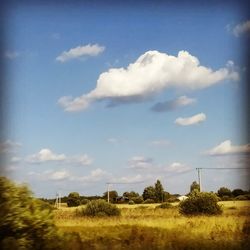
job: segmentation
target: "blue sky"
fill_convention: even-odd
[[[242,167],[249,149],[240,129],[242,125],[242,92],[245,67],[243,59],[244,51],[242,44],[249,36],[249,25],[238,4],[225,6],[222,13],[220,4],[208,6],[166,3],[150,4],[146,2],[135,4],[94,4],[30,5],[11,5],[6,14],[6,44],[3,59],[6,63],[6,81],[8,92],[9,118],[2,149],[8,157],[5,162],[7,174],[17,181],[28,183],[37,196],[53,197],[59,189],[65,195],[72,191],[77,191],[82,194],[101,194],[106,190],[106,181],[126,183],[139,182],[143,183],[114,185],[113,188],[121,192],[131,189],[141,192],[145,186],[153,184],[157,178],[161,179],[165,189],[172,193],[188,193],[191,182],[197,179],[196,167]],[[244,180],[245,170],[204,171],[203,189],[216,191],[221,186],[232,188],[249,188]],[[152,107],[158,104],[162,107],[161,112],[156,112]],[[200,60],[194,64],[192,60]]]

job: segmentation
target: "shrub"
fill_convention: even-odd
[[[136,203],[132,200],[129,200],[128,204],[130,205],[134,205]]]
[[[82,199],[81,202],[82,205],[85,205],[89,202],[91,202],[87,199]]]
[[[75,207],[80,205],[81,203],[81,201],[79,193],[75,192],[73,192],[68,195],[67,203],[68,207]]]
[[[224,201],[232,201],[233,199],[233,198],[227,195],[225,195],[219,198],[221,199],[219,200]]]
[[[116,216],[120,215],[120,209],[115,205],[109,203],[103,200],[99,199],[100,200],[95,200],[91,201],[87,204],[85,209],[83,210],[83,214],[87,216]]]
[[[179,199],[175,197],[169,197],[171,198],[167,199],[167,202],[174,203],[175,202],[179,202]]]
[[[157,208],[165,209],[172,208],[173,208],[173,205],[168,202],[165,202],[157,206],[155,207]]]
[[[152,199],[147,199],[142,203],[145,204],[155,203],[156,202]]]
[[[216,195],[212,193],[202,192],[201,193],[197,192],[193,192],[190,196],[190,197],[180,203],[179,210],[181,214],[190,215],[195,215],[206,214],[211,215],[216,214],[220,214],[223,212],[222,211],[221,207],[217,204],[218,200]]]
[[[247,195],[240,195],[235,198],[237,200],[249,200],[249,196]]]
[[[139,204],[143,203],[143,199],[140,195],[139,197],[135,197],[131,198],[132,202],[133,200],[135,204]]]
[[[13,183],[5,177],[0,177],[0,218],[1,216],[0,225],[0,249],[57,249],[56,244],[60,241],[56,240],[58,236],[56,228],[53,222],[53,216],[50,205],[38,199],[34,198],[28,188],[22,185],[17,185]]]

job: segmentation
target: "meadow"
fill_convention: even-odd
[[[73,234],[75,239],[72,243],[72,249],[228,249],[250,249],[250,226],[249,215],[250,201],[227,201],[218,203],[223,206],[223,214],[214,216],[185,216],[180,214],[178,210],[178,203],[174,203],[173,208],[165,209],[156,209],[157,204],[130,205],[124,204],[117,205],[121,210],[121,216],[115,217],[91,217],[83,216],[81,212],[84,206],[73,208],[69,208],[65,205],[58,209],[54,210],[56,226],[66,235]]]

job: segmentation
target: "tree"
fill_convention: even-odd
[[[164,190],[162,185],[160,181],[161,180],[157,180],[155,184],[155,201],[158,202],[163,202],[164,200]]]
[[[140,196],[137,192],[133,191],[127,192],[127,191],[123,193],[123,196],[129,198],[130,200],[135,197],[139,197]]]
[[[68,207],[75,207],[80,205],[81,204],[81,200],[80,196],[78,192],[71,192],[68,196],[67,203]]]
[[[217,192],[219,197],[227,196],[230,197],[232,196],[232,194],[231,190],[225,187],[221,187]]]
[[[244,195],[246,193],[241,189],[234,189],[232,192],[233,196],[236,197],[240,195]]]
[[[156,196],[155,189],[153,186],[149,186],[145,188],[142,195],[144,200],[145,200],[149,199],[156,200]]]
[[[53,222],[53,215],[51,206],[47,203],[33,197],[31,192],[25,185],[17,185],[5,177],[0,177],[0,218],[1,216],[0,225],[0,249],[58,249],[58,246],[56,247],[58,237],[57,230]]]
[[[190,193],[191,193],[195,190],[200,191],[200,185],[195,181],[193,181],[190,187]]]
[[[109,200],[111,201],[115,201],[115,200],[118,196],[118,195],[117,191],[113,190],[109,191]],[[106,200],[108,200],[108,192],[106,192],[103,194],[103,198]]]

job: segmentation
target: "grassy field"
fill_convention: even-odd
[[[103,217],[93,218],[82,216],[80,211],[83,207],[73,208],[63,207],[55,212],[56,225],[64,232],[74,234],[76,240],[71,244],[75,244],[72,249],[228,249],[250,249],[249,239],[250,225],[249,220],[250,210],[250,201],[229,201],[220,203],[223,207],[223,214],[216,216],[203,216],[187,217],[179,214],[177,203],[175,207],[170,209],[154,209],[159,204],[131,205],[118,205],[122,210],[121,216],[117,217]]]

